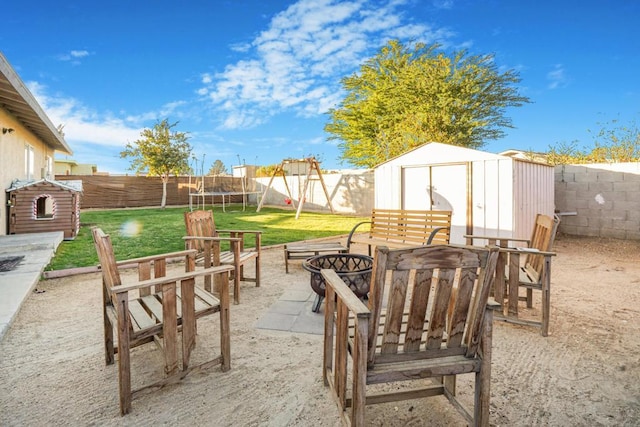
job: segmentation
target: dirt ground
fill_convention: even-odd
[[[25,303],[16,320],[0,344],[0,426],[81,425],[333,426],[340,425],[337,409],[321,379],[321,336],[259,329],[254,324],[292,283],[310,280],[298,261],[292,262],[291,273],[285,276],[281,247],[263,251],[263,284],[258,289],[249,283],[242,283],[242,303],[231,307],[232,335],[232,369],[224,374],[216,367],[187,377],[182,383],[143,395],[133,401],[133,411],[125,417],[119,417],[116,365],[105,366],[103,356],[100,278],[97,273],[43,281]],[[491,386],[491,424],[502,426],[599,426],[640,425],[640,242],[559,236],[556,241],[552,272],[550,337],[542,338],[537,329],[499,322],[495,324]],[[367,424],[378,426],[464,425],[464,421],[442,397],[367,407]],[[132,351],[134,387],[161,374],[160,353],[150,344]],[[199,323],[200,339],[195,359],[217,346],[214,317]],[[471,402],[472,378],[461,379],[458,393]]]

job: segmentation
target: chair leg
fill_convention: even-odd
[[[457,377],[454,375],[450,375],[442,377],[442,383],[444,387],[452,397],[456,395],[456,381]]]
[[[221,369],[224,373],[230,369],[231,350],[230,347],[230,324],[229,301],[229,288],[227,285],[220,293],[220,302],[221,306],[220,313],[220,331],[221,353],[222,360],[221,365]],[[227,273],[221,275],[226,279],[226,284],[230,281]]]
[[[542,317],[541,322],[541,335],[545,337],[548,336],[550,317],[550,277],[551,261],[550,257],[545,257],[545,265],[543,270],[542,285],[542,302],[541,313]]]
[[[242,268],[238,259],[237,257],[234,264],[235,268],[235,271],[233,275],[234,289],[234,304],[239,304],[240,302],[240,292],[241,268]]]
[[[117,295],[118,311],[118,365],[119,387],[120,413],[124,415],[130,412],[132,399],[131,384],[130,355],[129,319],[127,293]]]
[[[288,263],[289,255],[288,257],[287,245],[285,245],[284,248],[284,253],[285,269],[285,273],[288,274],[289,272]]]
[[[105,365],[109,365],[114,364],[115,360],[114,353],[115,355],[114,342],[114,328],[109,317],[107,307],[108,304],[111,304],[111,297],[106,290],[105,286],[102,287],[103,295],[103,319],[104,339],[105,361]]]
[[[114,335],[113,330],[113,326],[107,314],[106,307],[103,307],[104,325],[103,324],[104,332],[104,339],[105,361],[105,365],[110,365],[115,362]]]
[[[256,287],[259,287],[260,285],[260,278],[261,274],[260,269],[260,256],[258,255],[255,260],[255,273]],[[288,272],[288,265],[287,267],[287,274]]]
[[[480,346],[482,358],[480,371],[476,373],[475,378],[474,420],[474,426],[489,426],[490,408],[490,388],[492,345],[493,313],[491,309],[485,309],[484,323]]]

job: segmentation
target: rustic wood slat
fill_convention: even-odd
[[[450,314],[449,323],[447,329],[447,348],[454,348],[461,345],[466,324],[466,318],[468,314],[474,284],[477,278],[476,269],[461,269],[454,303],[454,307]]]
[[[348,354],[347,337],[348,333],[347,322],[348,314],[347,305],[340,300],[337,306],[337,325],[336,336],[339,338],[336,344],[335,362],[335,375],[334,382],[336,387],[335,391],[338,399],[344,407],[346,401],[347,383],[347,372]]]
[[[196,344],[196,322],[195,285],[195,279],[187,279],[180,282],[180,306],[183,314],[181,315],[182,323],[182,357],[183,369],[188,369],[190,362],[190,355]]]
[[[161,296],[161,294],[152,294],[140,298],[139,301],[144,305],[145,309],[149,311],[157,320],[158,324],[163,322],[163,307],[162,296],[160,300],[159,300],[157,295]]]
[[[195,287],[195,293],[199,300],[201,300],[204,304],[199,309],[197,304],[196,307],[196,311],[199,311],[208,307],[215,306],[220,304],[220,300],[213,295],[203,290],[198,287]]]
[[[130,332],[128,302],[126,294],[119,294],[116,298],[116,308],[118,315],[116,329],[117,327],[118,345],[119,353],[118,360],[119,388],[120,411],[121,416],[130,411],[132,398],[131,393],[131,369],[129,348]]]
[[[440,348],[443,340],[447,321],[450,297],[452,292],[455,270],[447,269],[441,269],[438,272],[435,288],[435,292],[431,316],[428,323],[426,349],[435,349]]]
[[[151,261],[146,261],[138,263],[138,280],[143,281],[151,279],[151,268],[152,264]],[[139,296],[146,296],[151,294],[151,288],[143,288],[139,290]]]
[[[138,332],[142,329],[146,329],[156,325],[158,322],[149,315],[142,304],[140,300],[135,299],[129,302],[129,312],[133,321],[132,325],[134,332]]]
[[[432,271],[419,271],[416,275],[411,302],[409,315],[407,321],[405,340],[403,348],[405,352],[414,352],[419,350],[421,344],[425,326],[425,322],[432,281]]]
[[[164,355],[165,359],[165,375],[169,376],[175,373],[178,368],[178,352],[177,348],[178,328],[176,289],[176,282],[170,282],[162,286],[162,297],[163,301],[162,306]]]
[[[381,349],[382,353],[397,353],[400,339],[402,322],[407,292],[408,279],[409,271],[393,271],[391,280],[385,324],[382,340]]]
[[[207,303],[202,297],[195,298],[195,295],[197,295],[197,293],[194,289],[194,309],[196,313],[208,309],[212,304]],[[178,297],[180,301],[182,298],[182,287],[181,287],[176,290],[177,297]],[[202,292],[203,294],[207,294],[203,291]],[[178,304],[178,307],[180,307],[180,304]]]

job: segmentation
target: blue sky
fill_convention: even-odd
[[[189,132],[198,170],[219,159],[229,168],[240,163],[265,165],[278,163],[283,159],[319,155],[324,168],[349,168],[338,160],[340,154],[336,141],[328,142],[324,129],[327,109],[338,104],[342,98],[340,78],[357,70],[358,66],[391,38],[441,44],[444,49],[466,49],[472,54],[494,54],[499,69],[515,69],[521,74],[520,92],[534,102],[506,111],[516,128],[507,130],[506,138],[488,142],[483,149],[495,153],[509,148],[547,152],[550,145],[577,140],[582,147],[594,144],[591,132],[614,119],[624,124],[633,123],[640,111],[640,29],[640,3],[635,0],[592,1],[428,0],[331,1],[327,0],[148,1],[73,1],[25,0],[4,4],[0,29],[0,49],[56,125],[62,124],[75,161],[96,164],[99,171],[126,174],[129,162],[118,157],[125,144],[138,139],[141,130],[165,118],[178,123],[177,130]]]

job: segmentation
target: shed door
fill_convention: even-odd
[[[402,208],[409,210],[452,210],[452,216],[451,243],[460,244],[465,244],[464,234],[468,234],[467,230],[469,210],[470,196],[468,189],[469,164],[450,164],[408,167],[402,168]]]

